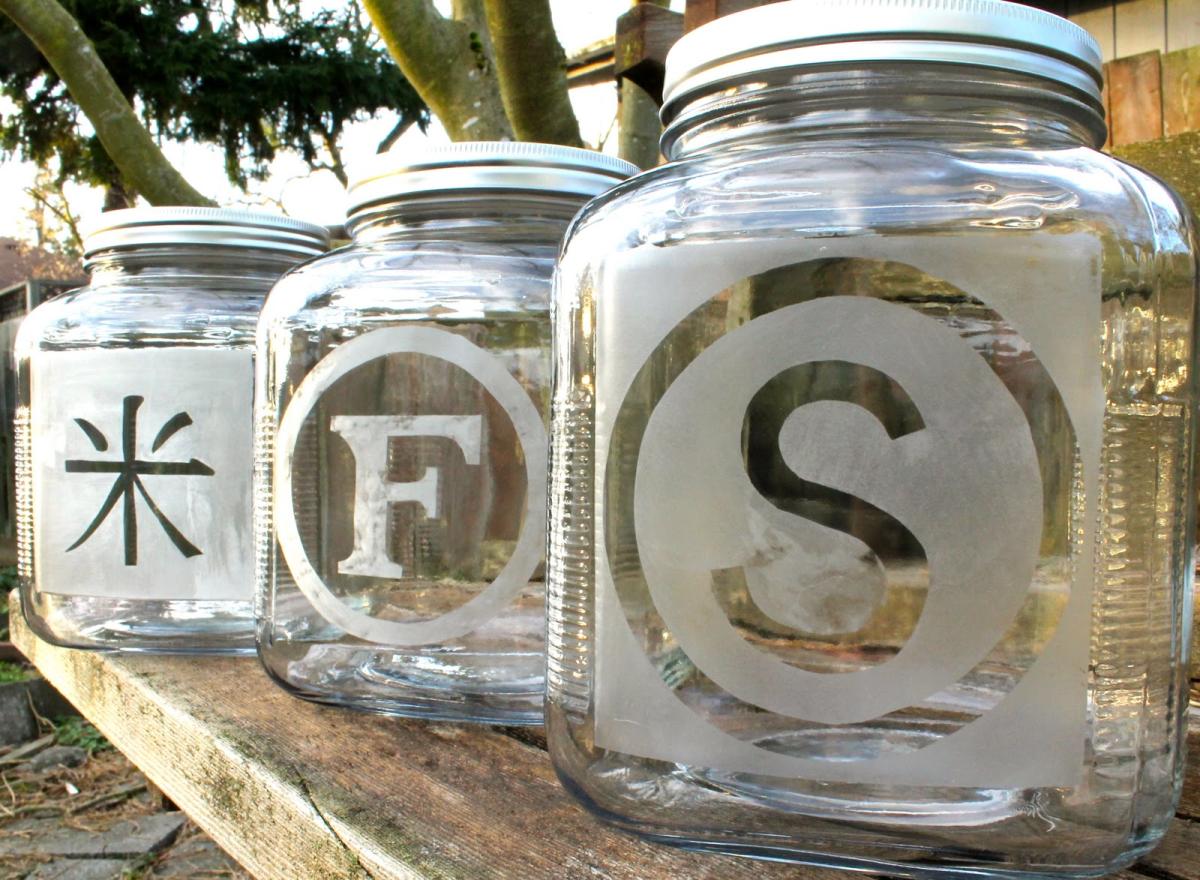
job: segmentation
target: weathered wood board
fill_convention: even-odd
[[[560,788],[536,732],[390,719],[319,706],[293,699],[272,684],[252,658],[198,658],[108,655],[55,648],[35,638],[17,616],[12,625],[14,642],[89,719],[230,854],[261,880],[303,880],[465,878],[653,880],[839,880],[850,880],[850,873],[689,853],[641,841],[596,822]],[[1191,843],[1200,840],[1200,769],[1193,763],[1188,773],[1187,789],[1167,841],[1144,864],[1122,874],[1170,880],[1200,880],[1200,860]],[[1196,717],[1190,739],[1192,755],[1200,756],[1200,719]]]

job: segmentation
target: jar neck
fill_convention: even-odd
[[[169,246],[106,250],[92,255],[88,259],[89,287],[96,288],[108,285],[151,285],[155,287],[177,285],[201,285],[219,290],[222,286],[236,287],[241,294],[260,288],[264,297],[281,275],[308,257],[296,254],[262,249],[213,245],[173,245]]]
[[[464,194],[446,193],[408,197],[356,211],[348,223],[355,243],[455,241],[494,244],[541,245],[557,248],[565,234],[570,221],[587,200],[582,197],[543,193],[507,192],[482,194]]]
[[[980,147],[987,146],[1042,149],[1097,147],[1106,139],[1102,108],[1088,96],[1058,83],[1007,71],[967,66],[896,63],[847,68],[782,71],[764,75],[754,82],[708,90],[685,98],[667,112],[671,117],[663,138],[664,153],[670,160],[689,157],[716,149],[776,142],[780,139],[811,141],[851,140],[862,145],[911,140]]]

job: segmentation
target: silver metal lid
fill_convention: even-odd
[[[575,196],[583,201],[599,195],[640,170],[634,164],[591,150],[528,142],[481,142],[449,144],[403,155],[387,153],[376,156],[359,169],[349,188],[348,215],[353,215],[369,206],[418,194],[497,190],[516,190]]]
[[[92,218],[82,224],[85,265],[99,252],[115,249],[147,248],[176,245],[208,245],[267,250],[294,254],[298,261],[326,252],[329,246],[329,234],[325,227],[266,212],[225,208],[171,206],[167,207],[143,207],[106,212]]]
[[[669,52],[666,63],[663,116],[671,119],[686,95],[768,71],[817,65],[902,61],[939,62],[1006,69],[1059,82],[1079,90],[1099,102],[1102,79],[1102,61],[1098,44],[1084,29],[1056,15],[1005,0],[785,0],[721,18],[684,35]]]

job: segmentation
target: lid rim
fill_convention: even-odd
[[[600,194],[641,170],[628,162],[593,150],[540,143],[504,141],[480,141],[433,147],[404,157],[381,154],[370,161],[358,172],[348,188],[347,216],[352,217],[370,206],[420,195],[455,192],[520,191],[586,199]]]
[[[175,245],[217,246],[271,249],[316,255],[328,249],[330,242],[328,230],[321,226],[281,215],[244,209],[180,206],[154,206],[106,212],[85,222],[83,232],[83,254],[85,261],[101,251]]]
[[[1028,64],[1012,68],[1058,82],[1050,69],[1057,63],[1091,79],[1098,97],[1103,75],[1102,58],[1098,43],[1080,26],[1051,13],[1003,0],[791,0],[753,8],[712,21],[683,36],[667,54],[663,111],[689,93],[721,81],[710,71],[729,65],[743,75],[754,68],[763,72],[818,63],[793,59],[790,64],[780,62],[780,57],[817,47],[843,46],[876,42],[882,45],[905,48],[902,58],[883,54],[870,59],[865,52],[856,60],[867,63],[894,60],[919,61],[926,52],[931,63],[944,60],[938,48],[954,43],[977,46],[978,54],[991,54],[990,68],[1010,69],[1011,52],[1044,57],[1048,63],[1041,69],[1030,72]],[[763,59],[757,66],[750,62],[754,58]]]

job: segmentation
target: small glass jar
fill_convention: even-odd
[[[32,629],[42,638],[62,646],[158,652],[244,652],[253,650],[252,413],[254,329],[265,294],[285,270],[328,249],[325,228],[270,214],[230,209],[171,207],[122,210],[103,214],[85,228],[84,259],[91,279],[86,287],[36,308],[22,324],[15,345],[19,402],[15,418],[19,572],[23,610]]]
[[[259,328],[257,522],[259,540],[260,658],[275,679],[299,697],[395,714],[502,723],[541,723],[544,681],[544,521],[549,379],[549,293],[555,257],[569,221],[583,204],[637,169],[592,151],[523,143],[476,143],[447,146],[403,161],[386,155],[351,187],[350,245],[283,278],[267,301]]]
[[[1178,796],[1185,725],[1194,494],[1196,259],[1187,213],[1163,183],[1095,149],[1104,141],[1100,53],[1085,31],[1051,14],[995,0],[794,0],[728,16],[684,36],[667,59],[664,148],[669,161],[590,204],[571,228],[556,281],[549,552],[548,746],[559,773],[590,809],[629,830],[679,845],[909,876],[1096,876],[1131,862],[1164,834]]]

